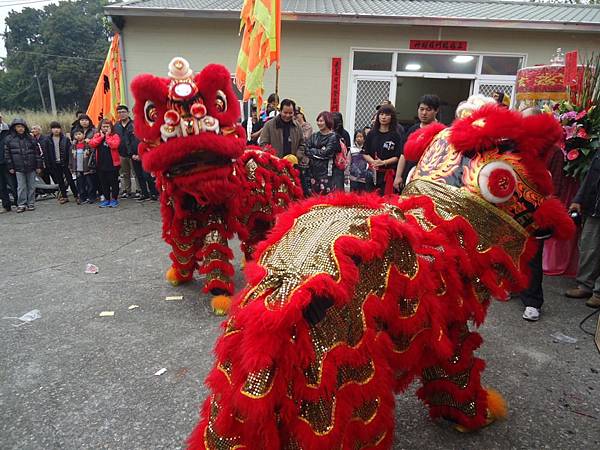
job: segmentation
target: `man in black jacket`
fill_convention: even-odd
[[[573,213],[584,217],[584,223],[579,244],[580,255],[576,279],[578,286],[567,291],[565,295],[571,298],[587,298],[586,305],[595,308],[600,308],[600,177],[600,151],[596,151],[589,170],[569,209]]]
[[[70,169],[70,162],[72,157],[71,150],[71,142],[65,135],[59,122],[54,121],[50,123],[51,133],[45,142],[46,148],[43,149],[46,167],[49,171],[53,178],[58,184],[61,195],[58,203],[63,204],[69,201],[67,195],[66,187],[68,183],[78,205],[80,203],[77,188]]]
[[[117,110],[118,120],[114,127],[114,132],[120,136],[120,142],[119,151],[121,164],[120,169],[120,174],[122,178],[122,198],[128,198],[131,194],[131,186],[132,156],[137,153],[137,146],[139,143],[134,133],[134,127],[133,122],[129,116],[129,110],[127,106],[123,105],[118,105]]]
[[[144,171],[141,161],[138,155],[138,149],[139,141],[134,132],[134,122],[130,119],[128,106],[123,105],[119,105],[117,111],[121,120],[115,126],[115,132],[121,137],[121,142],[119,150],[121,157],[121,169],[123,169],[123,155],[127,155],[127,158],[133,168],[141,194],[137,202],[142,202],[149,199],[157,200],[158,195],[154,178],[148,173]],[[127,183],[126,178],[131,176],[130,170],[128,174],[122,171],[124,179],[124,198],[131,189],[131,182]]]
[[[36,172],[40,174],[42,167],[42,160],[39,149],[32,136],[25,121],[19,118],[15,118],[12,122],[10,128],[10,132],[4,143],[4,148],[5,158],[9,172],[17,177],[17,191],[18,203],[17,212],[20,213],[29,210],[31,211],[35,209],[35,178]]]
[[[5,157],[4,146],[4,142],[9,133],[9,128],[7,124],[3,122],[1,114],[0,117],[0,196],[2,203],[2,211],[9,212],[11,211],[11,203],[9,195],[9,189],[13,191],[15,202],[17,197],[14,188],[10,174],[9,174]]]

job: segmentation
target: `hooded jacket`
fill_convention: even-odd
[[[26,122],[20,118],[15,118],[11,123],[9,130],[9,134],[4,141],[4,151],[7,167],[10,170],[27,173],[43,167],[41,155],[37,144],[31,135]],[[24,134],[18,134],[15,129],[16,125],[22,125],[26,128]]]
[[[572,202],[581,204],[585,215],[593,217],[600,217],[600,152],[597,151],[593,159],[589,170],[577,193],[573,199]]]

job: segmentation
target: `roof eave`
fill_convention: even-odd
[[[288,22],[358,24],[400,25],[425,26],[463,27],[502,29],[515,29],[545,31],[588,32],[600,32],[600,24],[592,23],[570,22],[534,21],[483,19],[453,18],[443,17],[406,17],[390,16],[386,17],[378,16],[346,14],[336,15],[282,13],[282,20]],[[107,6],[104,11],[108,15],[119,16],[196,18],[230,20],[239,20],[240,11],[233,10],[196,10],[161,8],[137,8],[113,6]]]

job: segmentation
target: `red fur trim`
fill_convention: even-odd
[[[499,139],[510,139],[516,142],[522,135],[521,125],[522,121],[519,113],[505,108],[501,108],[495,105],[487,105],[473,112],[473,114],[465,118],[457,120],[453,123],[450,135],[448,141],[459,151],[483,151],[494,147]]]
[[[422,155],[437,134],[447,127],[443,123],[435,122],[427,126],[416,131],[410,135],[404,146],[404,155],[407,160],[412,161],[419,161]]]
[[[534,213],[533,218],[540,229],[551,229],[553,232],[553,237],[559,240],[568,240],[575,234],[576,228],[574,223],[561,201],[555,198],[546,200]]]
[[[168,94],[168,88],[169,80],[165,78],[160,78],[150,74],[142,74],[135,77],[131,82],[130,87],[134,97],[134,104],[133,111],[135,119],[134,121],[135,133],[141,140],[146,139],[152,141],[160,139],[160,127],[163,123],[162,119],[167,109],[166,105],[166,101]],[[144,109],[146,105],[146,101],[151,101],[157,109],[157,117],[159,120],[152,126],[146,122]]]
[[[224,66],[217,64],[208,64],[195,78],[209,115],[217,119],[222,126],[231,126],[235,124],[240,116],[240,112],[239,103],[236,96],[233,91],[230,71]],[[224,112],[217,111],[215,104],[217,96],[217,90],[221,90],[226,95],[227,101],[227,110]]]
[[[234,135],[226,136],[219,135],[212,133],[207,132],[197,135],[171,139],[145,154],[144,163],[144,167],[149,171],[165,171],[175,164],[184,160],[191,153],[195,151],[201,151],[212,152],[225,158],[236,158],[241,155],[245,147],[245,139]]]

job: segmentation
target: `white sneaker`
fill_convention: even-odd
[[[537,308],[527,306],[529,307],[526,307],[522,316],[524,320],[531,321],[535,321],[539,320],[540,312],[541,311]]]

